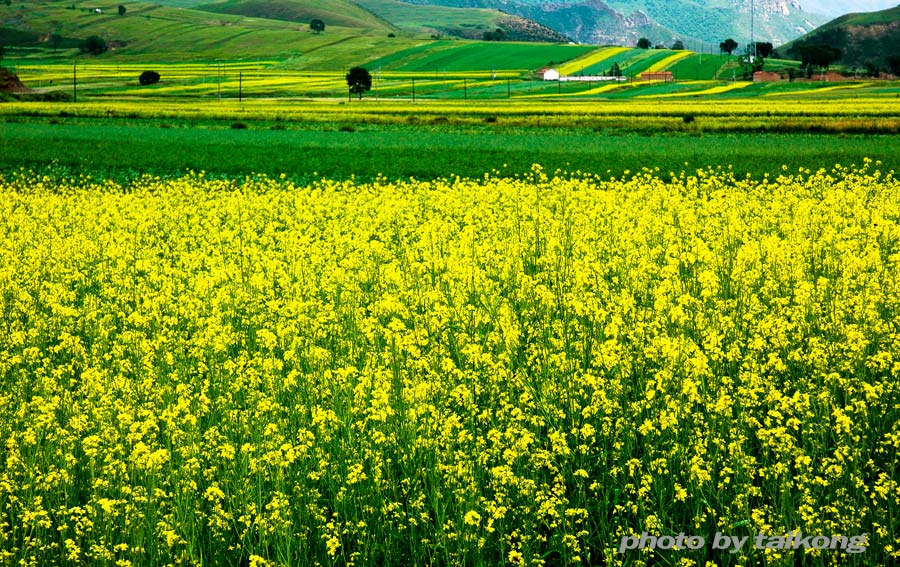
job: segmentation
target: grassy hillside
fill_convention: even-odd
[[[430,39],[433,34],[481,35],[500,26],[510,38],[525,35],[530,39],[542,38],[553,41],[564,39],[535,24],[491,10],[424,8],[390,0],[316,0],[228,0],[211,4],[194,0],[163,0],[125,3],[126,13],[119,17],[117,7],[122,0],[34,0],[28,3],[0,4],[0,44],[7,47],[7,60],[57,59],[143,61],[161,62],[262,59],[279,61],[290,68],[314,70],[338,70],[412,49],[432,49],[461,48],[467,59],[452,66],[463,70],[466,61],[479,60],[481,47],[472,47],[467,43],[448,45]],[[548,47],[523,46],[507,42],[489,42],[499,47],[484,47],[489,56],[478,69],[529,69],[544,62],[544,55],[533,55]],[[82,54],[76,48],[87,36],[100,35],[111,46],[108,52],[98,56]],[[308,22],[315,17],[325,20],[327,28],[323,34],[312,33]],[[533,53],[524,62],[519,55],[522,50]],[[585,48],[570,50],[575,55]],[[547,60],[559,57],[551,54]]]
[[[329,26],[336,26],[386,32],[391,30],[392,26],[351,0],[318,0],[314,1],[302,0],[227,0],[216,2],[209,2],[196,8],[201,10],[219,13],[278,20],[307,24],[314,19],[321,19]]]
[[[221,59],[277,59],[299,69],[338,70],[415,45],[412,39],[401,37],[389,38],[375,17],[368,20],[366,29],[330,25],[324,34],[313,34],[305,24],[184,9],[142,2],[127,2],[125,16],[117,15],[117,0],[34,0],[26,4],[0,5],[0,39],[8,48],[7,58],[72,58],[85,62],[94,60],[147,61],[207,61]],[[70,46],[91,35],[101,36],[110,44],[110,51],[99,56],[81,54]],[[55,51],[50,40],[53,34],[59,34],[67,41]],[[29,41],[8,41],[10,37],[19,37]]]
[[[842,63],[847,66],[863,67],[868,64],[883,69],[888,69],[892,58],[900,57],[900,6],[894,8],[877,12],[849,14],[836,19],[802,37],[779,48],[779,54],[800,60],[802,48],[806,46],[826,45],[840,49],[843,53]]]
[[[355,3],[377,16],[404,30],[430,34],[441,34],[472,39],[482,39],[485,32],[492,32],[499,28],[503,30],[507,38],[515,40],[534,41],[567,41],[566,37],[550,29],[520,17],[489,9],[458,8],[441,6],[416,5],[395,0],[355,0]]]
[[[439,6],[423,6],[395,0],[156,0],[161,4],[225,14],[272,19],[307,24],[313,19],[321,19],[328,26],[340,26],[380,33],[395,32],[426,36],[447,36],[471,39],[482,39],[485,33],[503,29],[506,39],[526,41],[567,41],[566,37],[530,20],[491,9],[459,8]]]

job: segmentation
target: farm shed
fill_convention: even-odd
[[[673,73],[669,71],[663,72],[645,72],[641,73],[640,78],[641,80],[650,81],[656,81],[673,82],[674,78]]]

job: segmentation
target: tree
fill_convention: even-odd
[[[492,32],[483,32],[483,39],[486,41],[503,41],[505,38],[505,33],[501,28],[497,28]]]
[[[807,71],[807,76],[811,77],[815,68],[821,69],[824,73],[834,63],[838,61],[842,58],[843,54],[841,50],[827,45],[809,45],[800,47],[801,63],[801,67]]]
[[[749,53],[739,58],[739,62],[742,67],[742,75],[745,80],[752,80],[753,74],[759,71],[762,71],[764,67],[764,60],[760,57],[755,57]]]
[[[643,37],[639,39],[637,43],[637,47],[641,49],[650,49],[651,45],[651,43],[649,39]]]
[[[58,33],[54,33],[49,37],[49,42],[54,51],[55,52],[60,46],[63,40],[62,36]]]
[[[616,61],[612,66],[608,72],[609,77],[610,76],[616,77],[620,77],[622,76],[622,72],[620,67],[618,63]]]
[[[890,56],[887,61],[888,66],[892,74],[896,76],[900,76],[900,56]]]
[[[101,37],[96,35],[92,35],[82,42],[79,47],[82,53],[89,53],[95,55],[101,54],[108,50],[107,42]]]
[[[142,86],[151,85],[160,82],[160,76],[158,72],[152,71],[144,71],[139,77],[139,82]]]
[[[325,29],[325,23],[320,19],[313,19],[310,23],[310,29],[317,34],[322,33]]]
[[[673,50],[684,50],[685,46],[682,40],[676,40],[673,44],[671,48]]]
[[[720,51],[729,55],[730,55],[736,50],[739,45],[736,41],[731,38],[729,38],[724,41],[720,43]]]
[[[865,62],[866,73],[867,77],[876,78],[880,75],[880,70],[876,64],[871,61]],[[898,58],[898,63],[900,63],[900,58]]]
[[[121,5],[119,5],[118,8],[118,12],[119,16],[124,16],[127,10],[125,6]]]
[[[774,45],[770,42],[755,42],[755,54],[760,57],[764,58],[768,58],[772,54],[774,50]]]
[[[346,78],[350,93],[359,95],[360,101],[364,92],[371,90],[372,82],[372,77],[368,70],[362,67],[354,67],[347,73]]]

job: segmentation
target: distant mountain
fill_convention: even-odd
[[[750,41],[752,26],[754,39],[780,44],[804,34],[827,21],[827,17],[803,9],[799,0],[508,0],[406,0],[412,3],[477,8],[492,8],[532,19],[580,42],[591,43],[633,45],[639,37],[646,37],[656,44],[668,45],[679,39],[688,43],[688,47],[700,47],[700,42],[715,49],[722,40],[731,37],[743,45]],[[819,4],[826,4],[826,0],[819,0]]]
[[[849,14],[836,19],[822,26],[809,34],[778,48],[779,54],[800,60],[802,48],[808,46],[827,46],[839,49],[843,52],[842,64],[861,68],[870,65],[886,70],[890,69],[893,59],[895,67],[900,61],[900,7],[871,13]]]

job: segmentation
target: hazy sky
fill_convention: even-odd
[[[897,6],[900,0],[798,0],[804,11],[823,14],[831,16],[837,16],[852,12],[864,12],[881,10]]]

